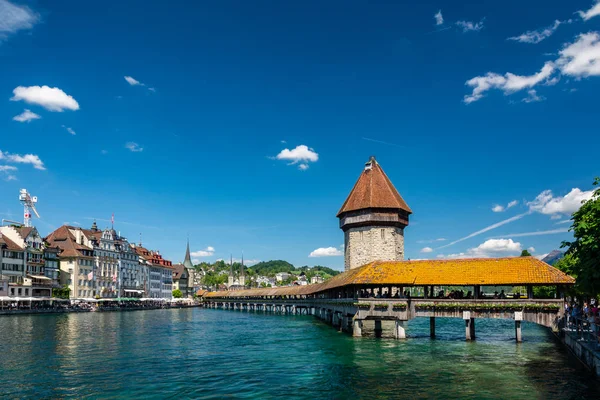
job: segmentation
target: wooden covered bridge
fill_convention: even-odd
[[[430,334],[435,338],[435,317],[464,318],[466,340],[475,339],[475,319],[480,318],[514,319],[516,340],[521,341],[521,321],[528,321],[554,329],[563,314],[564,291],[566,287],[575,283],[574,279],[555,268],[533,257],[514,257],[513,258],[403,261],[376,261],[340,274],[321,284],[298,286],[211,292],[204,295],[205,307],[233,310],[260,311],[287,314],[291,313],[313,315],[343,331],[350,332],[355,336],[362,336],[363,320],[374,320],[376,337],[382,334],[382,320],[394,321],[394,337],[405,338],[405,322],[413,318],[430,317]],[[552,298],[534,298],[535,286],[551,286],[545,290],[553,293]]]

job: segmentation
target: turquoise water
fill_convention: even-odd
[[[545,329],[532,324],[524,324],[524,343],[517,345],[513,340],[514,328],[512,321],[477,320],[477,341],[469,343],[464,341],[463,320],[438,319],[436,340],[429,340],[429,319],[417,319],[408,323],[407,332],[412,337],[404,342],[391,339],[355,338],[338,332],[310,316],[287,316],[204,309],[178,309],[128,312],[17,316],[0,316],[0,392],[4,398],[156,398],[326,398],[337,399],[356,398],[537,399],[600,399],[600,382],[570,357]]]

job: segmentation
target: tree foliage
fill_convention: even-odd
[[[531,254],[526,248],[524,251],[523,249],[520,256],[523,257],[531,256]]]
[[[68,286],[64,285],[63,287],[57,288],[53,288],[52,291],[52,297],[57,298],[65,299],[69,299],[70,297],[70,290]]]
[[[172,293],[173,298],[182,298],[183,296],[183,292],[182,294],[181,290],[177,289],[175,290],[173,290]]]
[[[584,202],[580,208],[572,216],[573,223],[569,231],[573,232],[574,237],[574,241],[570,242],[564,241],[561,247],[568,247],[565,257],[555,266],[571,270],[571,274],[577,278],[577,287],[583,294],[595,296],[600,293],[600,188],[596,188],[592,197],[589,201]],[[600,178],[596,178],[594,184],[595,187],[600,184]],[[570,261],[563,261],[568,258]]]

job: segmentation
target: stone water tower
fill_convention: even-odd
[[[366,164],[362,173],[337,215],[340,220],[340,228],[344,231],[345,241],[345,270],[347,271],[377,260],[386,261],[400,261],[404,259],[404,228],[409,224],[409,216],[412,212],[375,159],[373,156]]]

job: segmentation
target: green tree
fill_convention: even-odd
[[[523,257],[532,256],[528,250],[526,248],[524,251],[523,249],[520,256]]]
[[[182,298],[183,296],[182,292],[180,291],[182,290],[177,289],[175,290],[173,290],[172,294],[174,299],[175,298]]]
[[[52,297],[64,299],[69,299],[70,295],[70,290],[68,286],[64,285],[63,287],[57,288],[53,288],[52,291]]]
[[[573,223],[569,231],[574,233],[574,241],[570,242],[564,241],[561,247],[569,247],[562,262],[568,258],[573,258],[562,268],[569,268],[571,272],[577,279],[577,287],[583,294],[595,296],[600,293],[600,188],[596,188],[590,200],[583,202],[582,206],[572,216]],[[593,185],[597,187],[600,183],[600,178],[596,177]]]

